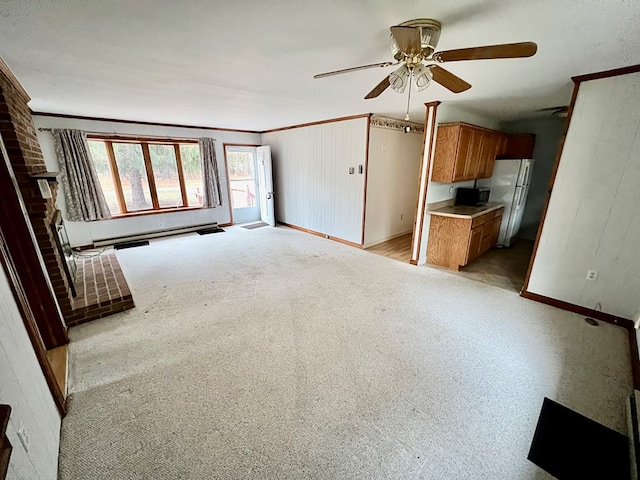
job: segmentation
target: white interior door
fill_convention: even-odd
[[[261,220],[275,227],[275,204],[273,186],[271,151],[270,146],[257,147],[258,167],[260,206]]]

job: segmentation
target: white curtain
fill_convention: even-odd
[[[203,203],[204,207],[214,208],[223,204],[222,200],[221,187],[215,148],[216,139],[206,137],[198,139],[202,169],[203,185]]]
[[[60,129],[53,129],[52,133],[55,141],[55,147],[61,174],[60,178],[63,188],[66,203],[67,217],[69,221],[88,221],[112,218],[92,160],[90,154],[86,136],[86,132],[80,130]]]

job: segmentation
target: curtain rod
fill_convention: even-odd
[[[114,132],[110,133],[102,132],[92,132],[86,131],[87,136],[92,137],[113,138],[118,139],[143,141],[147,140],[164,141],[170,142],[175,141],[186,141],[197,142],[198,138],[196,137],[168,137],[149,135],[145,135],[125,134]],[[43,132],[51,132],[55,129],[51,128],[40,127],[36,130]],[[214,137],[206,137],[210,139]]]

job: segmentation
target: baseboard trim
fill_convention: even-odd
[[[336,237],[312,230],[284,222],[278,221],[277,223],[284,226],[300,231],[324,238],[328,239],[350,246],[361,249],[363,248],[361,244],[349,241]]]
[[[590,317],[612,324],[623,327],[628,329],[634,326],[632,321],[628,319],[603,312],[591,309],[534,293],[527,291],[521,291],[520,296],[564,310],[573,312],[582,315]]]
[[[632,367],[632,375],[633,379],[634,389],[640,390],[640,353],[638,349],[637,332],[633,325],[628,330],[629,342]]]

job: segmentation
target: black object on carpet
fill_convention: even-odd
[[[195,232],[198,233],[200,235],[205,235],[215,233],[225,232],[222,228],[216,227],[212,228],[210,228],[198,230]]]
[[[560,480],[571,479],[585,479],[630,480],[630,471],[628,437],[621,434],[545,397],[528,457],[529,460]]]
[[[130,248],[149,245],[149,241],[145,240],[140,240],[142,241],[134,241],[118,243],[114,245],[115,250]]]
[[[242,228],[249,229],[254,229],[264,227],[270,225],[267,223],[263,222],[260,222],[256,223],[247,225],[243,225]]]

